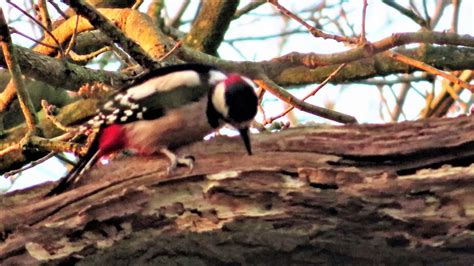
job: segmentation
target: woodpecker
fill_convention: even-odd
[[[184,64],[160,68],[145,75],[136,80],[132,85],[121,89],[110,97],[98,110],[98,114],[79,127],[80,133],[97,132],[85,155],[81,158],[74,168],[47,195],[52,195],[60,193],[79,180],[81,175],[98,161],[102,156],[110,154],[120,150],[130,150],[142,155],[150,155],[156,153],[162,153],[170,159],[170,172],[179,164],[186,164],[192,169],[192,161],[188,158],[179,158],[169,150],[194,142],[201,140],[214,130],[225,124],[229,124],[238,130],[243,141],[248,154],[252,154],[249,136],[249,126],[257,112],[258,99],[255,93],[256,86],[249,78],[236,74],[228,74],[212,66],[197,64]]]

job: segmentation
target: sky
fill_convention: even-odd
[[[308,33],[303,32],[289,38],[283,43],[277,38],[234,42],[234,47],[225,41],[219,49],[220,56],[225,59],[238,61],[245,60],[255,61],[268,60],[280,55],[295,51],[302,53],[310,52],[323,53],[332,53],[346,50],[350,48],[340,43],[330,40],[325,40],[311,37]],[[314,97],[310,98],[307,102],[320,106],[332,105],[335,110],[354,116],[362,123],[379,123],[384,122],[379,113],[380,93],[374,86],[357,84],[345,85],[334,85],[328,84]],[[284,19],[280,16],[272,16],[274,9],[270,4],[264,4],[247,16],[244,16],[232,23],[226,35],[225,40],[247,37],[255,37],[278,33],[286,26],[290,29],[304,29],[297,23],[291,20],[286,25]],[[414,32],[419,30],[419,26],[393,9],[388,7],[379,0],[369,0],[367,9],[366,36],[369,41],[377,41],[395,32]],[[24,178],[18,178],[12,186],[10,182],[0,176],[0,192],[7,189],[12,190],[18,189],[42,182],[48,177],[58,179],[66,173],[66,168],[56,160],[49,160],[40,166],[23,172]],[[474,1],[466,0],[462,2],[460,14],[459,33],[474,35]],[[360,32],[362,5],[362,0],[350,0],[344,6],[348,13],[347,20],[354,25],[355,32]],[[424,98],[411,91],[404,109],[407,119],[412,120],[418,118],[419,106],[424,103]],[[276,97],[266,96],[265,101],[265,108],[267,116],[272,116],[281,112],[284,106]],[[307,6],[315,5],[319,1],[299,0],[279,0],[281,4],[291,10],[300,10]],[[300,111],[295,112],[301,122],[332,123]],[[450,15],[453,8],[447,7],[444,19],[439,22],[436,30],[442,31],[450,29]],[[184,21],[190,21],[194,16],[198,1],[192,0],[189,9],[184,15]],[[181,1],[167,0],[168,14],[175,14],[180,5]],[[300,97],[306,94],[307,89],[315,87],[319,84],[313,84],[306,87],[290,89],[295,96]],[[17,29],[31,29],[30,22],[18,21],[10,24]],[[30,47],[32,43],[18,35],[14,35],[14,42],[19,45]],[[7,19],[14,20],[18,17],[19,13],[14,10],[7,14]],[[431,88],[431,84],[423,82],[417,85],[420,90],[426,90]],[[332,17],[337,10],[329,9],[322,14]],[[428,11],[433,10],[435,1],[428,1]],[[393,97],[385,90],[389,104],[393,104]],[[6,2],[1,0],[0,5],[4,10],[8,10]],[[404,6],[408,6],[409,0],[396,2]],[[333,26],[324,29],[337,33],[337,29]],[[141,7],[147,7],[150,0],[146,0]],[[189,29],[190,23],[180,28],[184,30]],[[241,7],[246,5],[250,1],[241,1]],[[340,0],[328,1],[328,3],[339,3]],[[467,93],[463,93],[464,99],[471,96]],[[305,18],[309,13],[302,13],[301,17]],[[394,86],[395,94],[399,90],[398,86]],[[414,3],[421,3],[421,0],[415,0]],[[18,3],[23,1],[13,1]]]

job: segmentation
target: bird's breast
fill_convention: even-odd
[[[212,132],[213,128],[209,125],[206,114],[207,98],[200,101],[167,111],[164,116],[153,120],[144,120],[138,121],[125,125],[126,148],[135,150],[143,154],[151,154],[156,152],[163,148],[168,148],[172,149],[183,145],[202,140],[208,134]]]

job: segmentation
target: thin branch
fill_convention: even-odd
[[[12,0],[7,0],[7,3],[12,6],[25,15],[33,21],[38,25],[44,30],[46,34],[50,36],[56,44],[58,49],[59,49],[61,55],[65,55],[64,54],[62,47],[60,43],[57,39],[48,28],[45,27],[42,23],[25,11],[15,4],[10,1]]]
[[[387,100],[383,92],[383,86],[377,86],[379,93],[381,101],[379,111],[381,118],[384,119],[384,117],[382,109],[384,106],[387,112],[390,116],[391,121],[395,121],[395,117],[393,115],[391,111]]]
[[[38,0],[38,7],[40,12],[42,23],[45,27],[46,28],[50,31],[52,30],[52,26],[51,21],[47,7],[46,0]]]
[[[31,135],[31,131],[28,131],[22,138],[21,140],[14,144],[2,150],[0,150],[0,157],[16,151],[20,151],[30,139]],[[1,7],[0,9],[1,11]]]
[[[430,24],[432,28],[435,28],[443,14],[444,11],[447,5],[447,0],[438,0],[436,6],[435,10],[431,18]]]
[[[313,90],[301,99],[301,101],[304,101],[310,97],[313,96],[320,90],[331,80],[347,65],[345,64],[341,64],[338,68],[333,71],[326,79]],[[264,123],[267,124],[271,123],[275,120],[280,118],[287,114],[295,108],[296,107],[292,105],[283,112],[278,115],[275,116],[264,120]]]
[[[362,19],[361,31],[359,43],[362,44],[366,42],[367,41],[366,38],[365,34],[366,32],[366,14],[367,4],[367,0],[363,0],[363,4]]]
[[[168,52],[158,59],[159,63],[160,62],[164,60],[177,51],[177,50],[180,46],[181,48],[182,42],[180,39],[173,47],[173,48],[168,51]]]
[[[335,35],[331,34],[328,34],[310,25],[303,20],[295,14],[290,11],[278,3],[278,0],[268,0],[271,4],[275,6],[280,12],[289,17],[293,19],[308,29],[308,30],[314,37],[327,39],[331,39],[335,40],[339,42],[343,42],[348,43],[355,44],[359,41],[357,39],[348,37]]]
[[[423,0],[422,5],[423,5],[423,9],[425,17],[425,21],[426,21],[428,26],[432,26],[430,24],[431,19],[428,11],[427,5],[427,1],[425,0]]]
[[[169,26],[176,28],[180,28],[179,27],[181,23],[181,19],[184,13],[187,9],[190,3],[190,0],[184,0],[181,5],[177,12],[169,24]]]
[[[29,131],[33,131],[36,130],[36,124],[38,123],[38,119],[34,108],[24,83],[19,65],[16,58],[8,26],[5,20],[4,14],[2,9],[0,7],[0,40],[5,60],[11,76],[11,81],[16,89],[17,94],[24,117]]]
[[[308,33],[307,32],[306,30],[298,29],[293,29],[295,30],[290,30],[279,33],[267,35],[259,36],[235,37],[237,38],[227,39],[223,41],[230,43],[244,41],[258,41],[275,38],[279,38],[285,36],[296,34],[304,33]]]
[[[11,34],[17,34],[37,44],[39,44],[48,47],[52,49],[56,49],[57,47],[37,40],[19,31],[12,27],[9,27]]]
[[[264,0],[255,0],[253,1],[252,1],[248,4],[240,9],[236,11],[233,17],[233,20],[235,20],[239,18],[243,15],[244,15],[257,8],[268,1]]]
[[[400,92],[397,97],[395,94],[395,98],[397,102],[396,106],[393,109],[391,115],[394,119],[394,121],[398,121],[401,114],[402,115],[406,121],[407,118],[403,110],[403,107],[406,101],[405,101],[407,97],[411,85],[409,82],[405,82],[401,85]],[[394,93],[393,90],[392,88],[392,92]]]
[[[71,6],[76,12],[78,14],[86,18],[94,26],[99,29],[105,34],[115,41],[117,41],[123,49],[127,51],[130,55],[133,58],[140,64],[146,68],[151,69],[155,69],[161,65],[157,62],[135,42],[127,37],[118,27],[113,24],[110,20],[100,13],[91,5],[87,3],[82,0],[63,0],[61,1]]]
[[[17,169],[4,173],[4,177],[10,177],[32,168],[38,165],[55,156],[56,153],[54,152],[50,152],[50,153],[43,157],[37,160],[31,162],[26,166],[23,167],[19,169]]]
[[[351,84],[356,83],[370,85],[385,85],[390,86],[401,83],[421,82],[426,81],[430,81],[431,79],[427,77],[400,77],[395,80],[377,79],[374,78],[365,80],[355,81],[349,83]]]
[[[111,47],[112,46],[106,46],[99,49],[88,54],[82,55],[77,54],[73,51],[72,50],[68,53],[72,60],[76,61],[77,62],[84,61],[88,61],[92,59],[105,52],[113,50]]]
[[[134,4],[131,8],[132,9],[138,10],[141,5],[143,2],[143,0],[136,0]]]
[[[43,99],[41,102],[41,105],[44,111],[46,116],[53,124],[55,126],[59,129],[66,132],[72,132],[77,130],[74,128],[67,127],[61,124],[61,123],[52,113],[52,108],[54,108],[54,106],[50,105],[49,104],[46,100]]]
[[[48,1],[53,7],[56,11],[57,12],[65,19],[67,19],[70,17],[65,13],[63,12],[56,2],[53,1],[55,0],[48,0]]]
[[[427,43],[445,45],[459,45],[471,47],[474,47],[474,36],[466,35],[459,35],[455,33],[443,32],[408,32],[404,33],[394,33],[390,36],[377,41],[342,52],[329,54],[322,54],[310,53],[302,54],[295,52],[276,58],[272,59],[272,61],[281,61],[304,65],[312,68],[316,67],[337,64],[346,63],[365,58],[371,57],[376,54],[398,46],[414,43]]]
[[[79,21],[79,16],[76,16],[76,20],[74,30],[72,36],[70,40],[67,49],[66,47],[65,55],[67,56],[72,49],[75,44],[78,32],[77,32]]]
[[[255,81],[259,86],[272,93],[276,97],[302,111],[328,119],[334,121],[341,123],[348,124],[353,123],[357,123],[357,121],[354,117],[335,111],[309,104],[298,99],[279,86],[270,79],[264,74],[260,74],[259,79],[255,80]]]
[[[425,28],[429,28],[429,22],[419,16],[414,12],[411,10],[404,7],[392,0],[382,0],[382,2],[395,9],[412,20],[416,23]]]
[[[460,6],[461,0],[452,0],[453,8],[453,13],[452,18],[451,27],[450,31],[455,33],[456,32],[458,31],[458,27],[459,17]]]
[[[474,92],[474,85],[468,83],[450,74],[443,71],[439,70],[420,61],[418,61],[395,52],[387,51],[386,54],[390,57],[396,60],[412,66],[436,75],[441,76],[448,80],[465,88],[471,90],[469,91]]]
[[[13,83],[13,82],[10,81],[0,95],[0,112],[2,112],[8,107],[10,103],[14,98],[16,94],[16,89]]]

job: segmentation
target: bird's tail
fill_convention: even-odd
[[[92,167],[102,155],[99,149],[99,141],[100,137],[100,133],[95,135],[89,148],[87,152],[66,176],[60,180],[58,184],[50,191],[46,195],[46,197],[59,194],[65,191],[79,181],[83,173]]]

